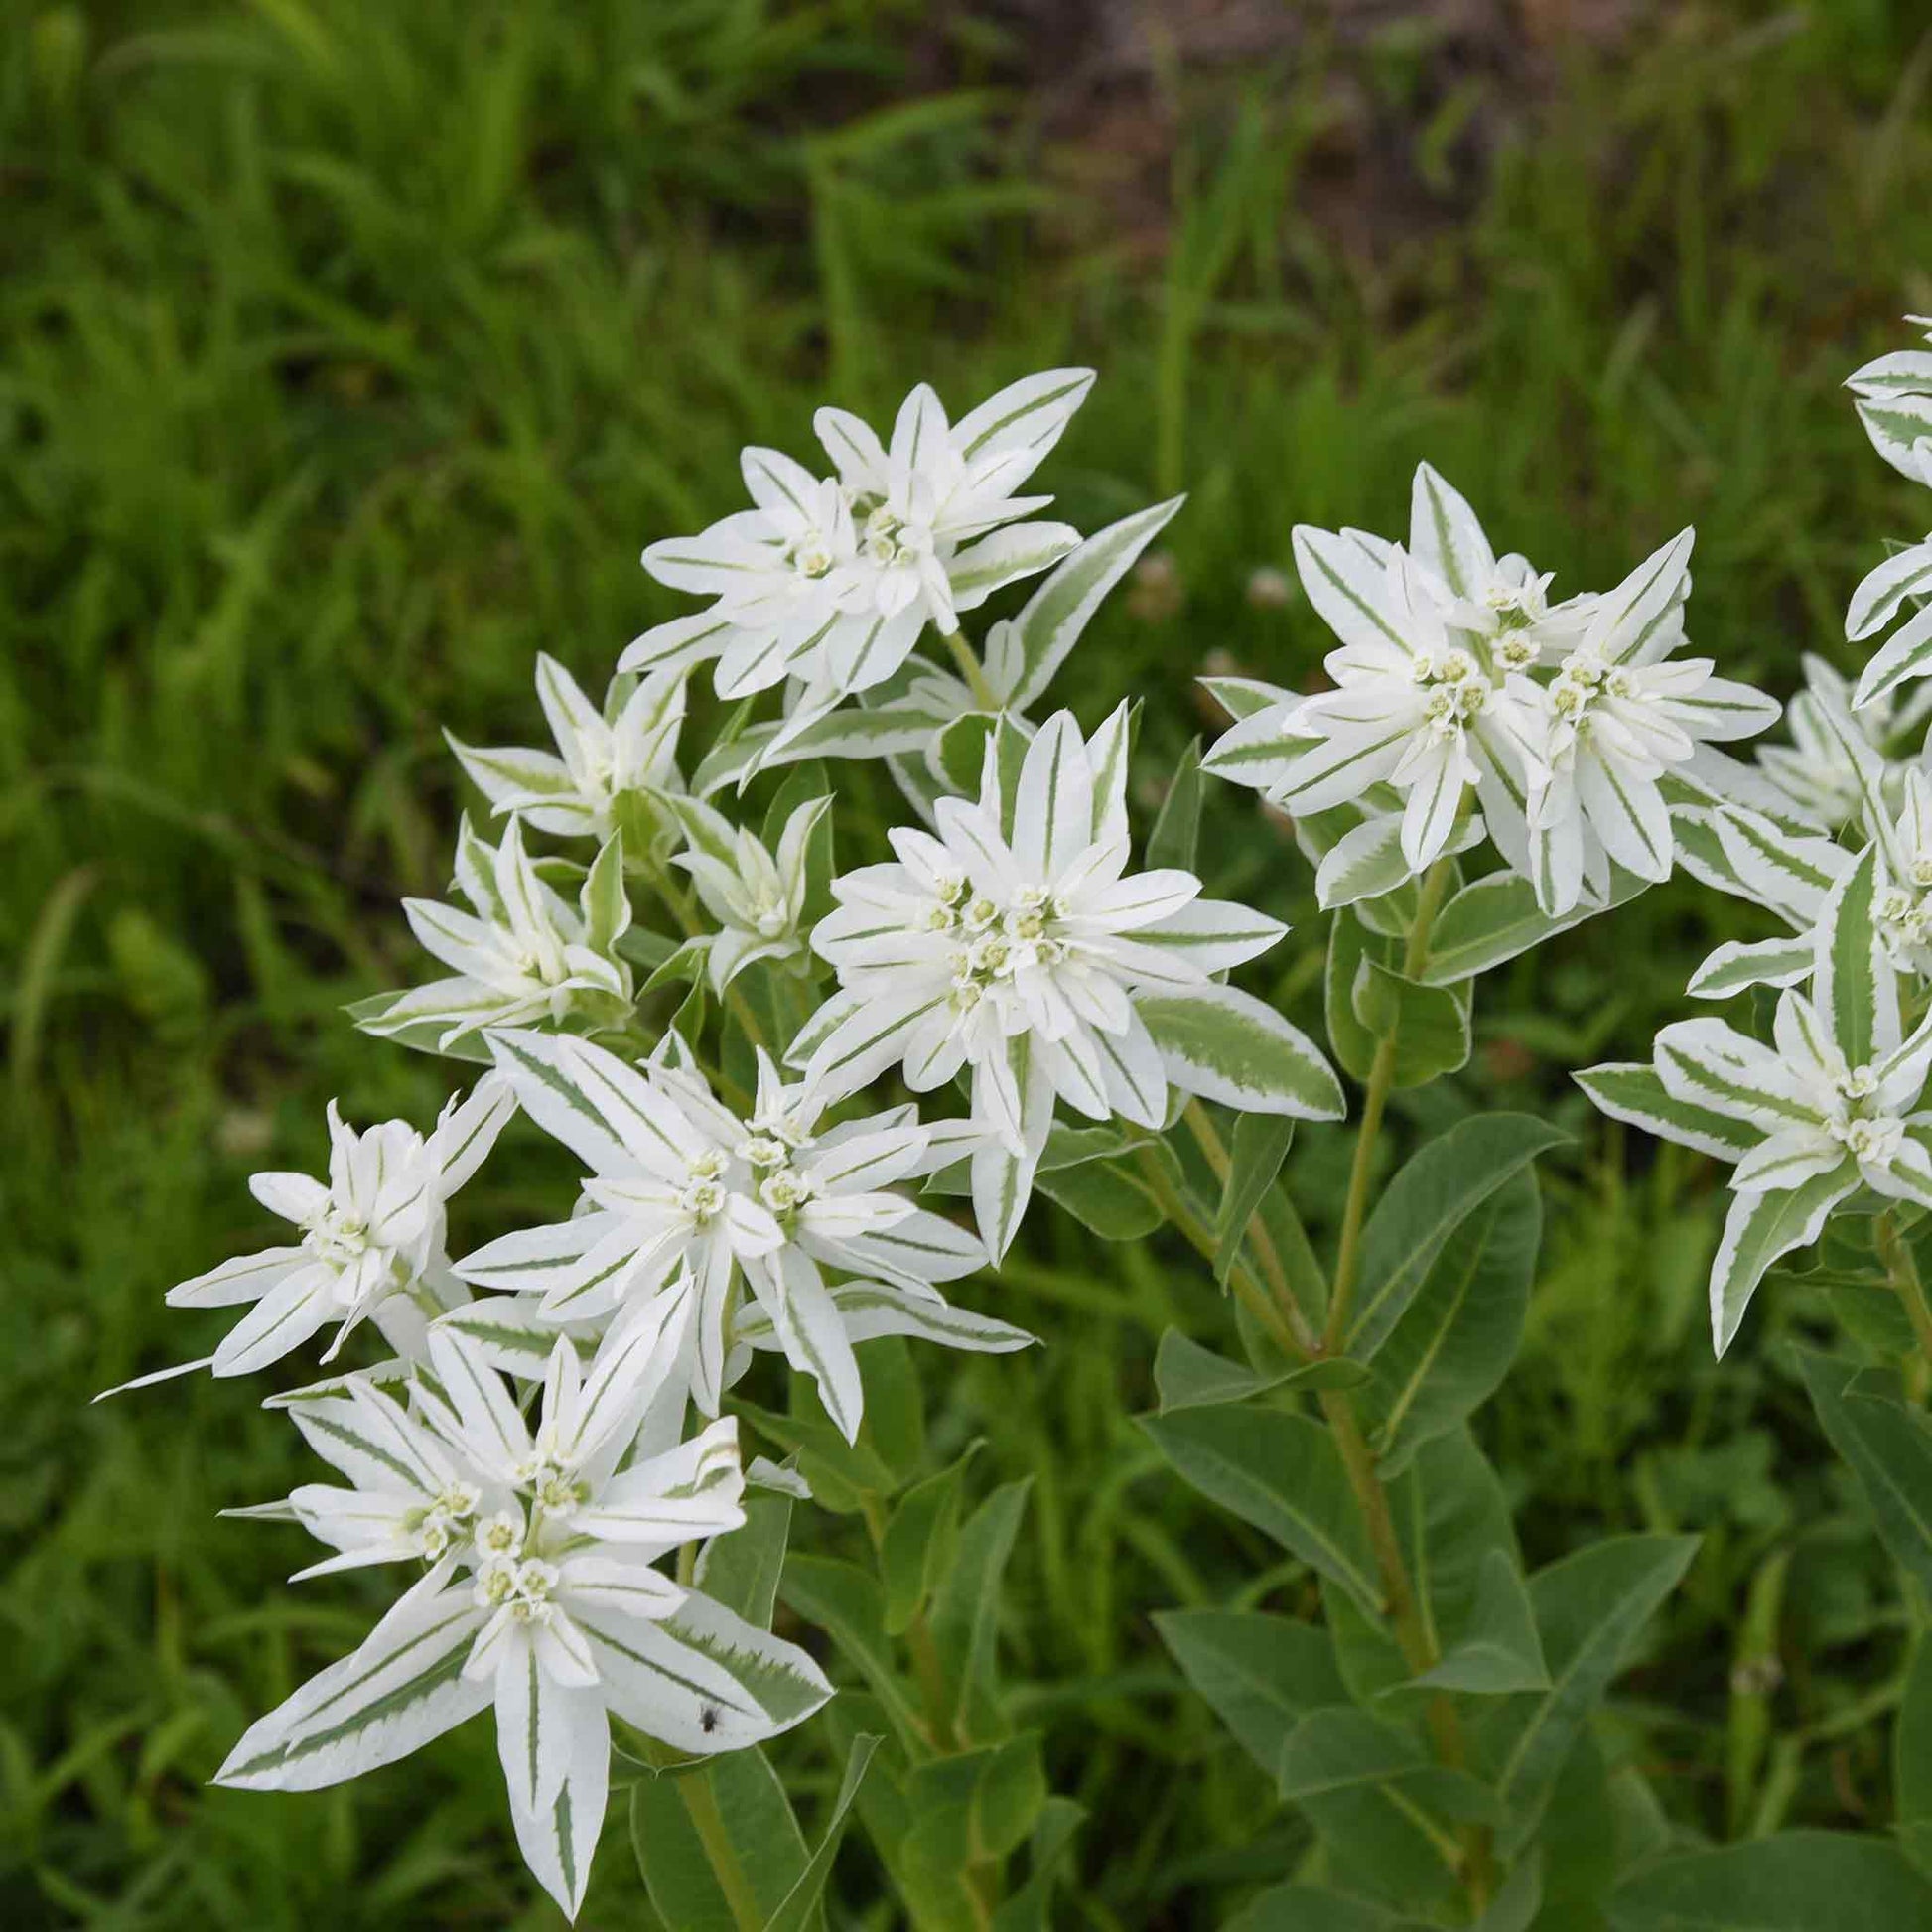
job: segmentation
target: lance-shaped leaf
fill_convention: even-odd
[[[1377,1447],[1384,1476],[1398,1475],[1424,1443],[1456,1427],[1496,1389],[1520,1345],[1541,1235],[1541,1204],[1534,1173],[1519,1171],[1471,1210],[1445,1238],[1405,1310],[1376,1350],[1368,1407],[1377,1424]]]
[[[1653,1066],[1642,1063],[1607,1063],[1572,1075],[1596,1106],[1609,1117],[1636,1126],[1658,1138],[1668,1140],[1732,1163],[1740,1159],[1764,1139],[1762,1132],[1746,1123],[1678,1097],[1667,1089]]]
[[[1881,1536],[1892,1556],[1918,1580],[1922,1587],[1932,1588],[1932,1430],[1922,1413],[1861,1386],[1857,1367],[1807,1349],[1791,1350],[1820,1421],[1835,1449],[1852,1466],[1868,1501]]]
[[[1729,941],[1719,946],[1704,960],[1693,975],[1686,990],[1694,997],[1721,1000],[1761,985],[1783,988],[1795,986],[1811,974],[1816,960],[1810,936],[1754,942]]]
[[[491,1681],[465,1679],[463,1668],[485,1613],[476,1606],[468,1580],[453,1584],[454,1563],[448,1560],[422,1578],[387,1613],[355,1652],[320,1673],[244,1734],[216,1775],[216,1782],[256,1789],[315,1789],[396,1761],[490,1705],[494,1694]]]
[[[1135,1006],[1161,1053],[1170,1080],[1184,1090],[1244,1111],[1321,1120],[1340,1119],[1346,1106],[1337,1076],[1311,1041],[1271,1008],[1234,988],[1211,983],[1197,987],[1139,996]]]
[[[1268,1533],[1298,1558],[1344,1587],[1370,1615],[1379,1613],[1380,1593],[1366,1533],[1331,1433],[1306,1417],[1264,1409],[1201,1407],[1139,1419],[1139,1424],[1181,1477],[1212,1500]]]
[[[1768,1269],[1786,1254],[1816,1242],[1832,1209],[1858,1186],[1857,1167],[1848,1160],[1839,1168],[1812,1177],[1791,1190],[1736,1194],[1732,1201],[1710,1277],[1710,1308],[1715,1351],[1721,1358],[1734,1338],[1754,1291]]]
[[[1876,847],[1867,849],[1831,891],[1815,938],[1813,1000],[1831,1022],[1835,1041],[1851,1068],[1868,1065],[1898,1045],[1901,1035],[1896,978],[1873,915],[1878,884]]]
[[[1370,1378],[1368,1368],[1341,1356],[1318,1359],[1278,1373],[1263,1373],[1219,1355],[1171,1328],[1163,1333],[1157,1352],[1155,1377],[1162,1415],[1178,1410],[1243,1402],[1265,1392],[1280,1390],[1311,1391],[1360,1387]]]
[[[807,1864],[774,1913],[766,1921],[762,1932],[806,1932],[819,1921],[817,1910],[853,1807],[882,1738],[863,1733],[852,1741],[834,1804],[818,1843]]]
[[[733,1907],[750,1904],[764,1919],[775,1913],[802,1878],[808,1863],[807,1846],[781,1782],[762,1749],[753,1748],[719,1757],[673,1776],[642,1776],[631,1790],[630,1830],[638,1866],[659,1919],[666,1925],[697,1932],[734,1932],[743,1921]],[[724,1829],[708,1847],[693,1818],[714,1810]],[[722,1879],[713,1859],[726,1862],[726,1877]]]
[[[1863,668],[1852,699],[1855,710],[1885,702],[1903,683],[1932,674],[1932,603],[1921,607],[1880,648]]]
[[[1001,1728],[995,1654],[1002,1580],[1033,1483],[1030,1477],[1003,1485],[988,1497],[961,1527],[950,1571],[935,1588],[930,1623],[934,1646],[954,1697],[953,1725],[963,1741],[998,1735]]]
[[[1013,621],[993,626],[986,647],[986,675],[993,690],[1011,709],[1024,711],[1041,695],[1102,602],[1185,499],[1176,497],[1132,514],[1085,539],[1056,565]]]
[[[1496,1785],[1509,1819],[1499,1846],[1509,1856],[1533,1838],[1562,1768],[1593,1709],[1624,1662],[1641,1629],[1681,1578],[1699,1546],[1696,1536],[1626,1536],[1603,1539],[1536,1573],[1529,1586],[1543,1652],[1552,1678],[1550,1690],[1532,1704],[1503,1707],[1503,1732],[1495,1741],[1499,1769]]]
[[[1479,1569],[1475,1598],[1465,1629],[1434,1667],[1414,1681],[1421,1686],[1484,1696],[1548,1691],[1551,1686],[1528,1589],[1509,1552],[1494,1547],[1485,1553]]]
[[[1418,976],[1428,986],[1447,986],[1474,977],[1606,909],[1622,904],[1645,889],[1647,882],[1618,869],[1613,872],[1610,893],[1600,903],[1585,899],[1574,910],[1556,918],[1543,913],[1530,881],[1512,872],[1492,873],[1459,890],[1443,908],[1431,931],[1428,956]]]
[[[1625,1881],[1604,1904],[1612,1932],[1888,1932],[1932,1924],[1932,1882],[1914,1869],[1900,1851],[1877,1837],[1805,1830],[1666,1859]]]
[[[1463,1121],[1421,1149],[1390,1181],[1363,1231],[1360,1291],[1346,1350],[1351,1356],[1368,1361],[1394,1329],[1457,1228],[1540,1154],[1567,1138],[1560,1131],[1529,1115],[1495,1114]]]
[[[1275,1774],[1287,1736],[1298,1720],[1311,1710],[1345,1702],[1347,1694],[1336,1668],[1330,1636],[1315,1625],[1273,1614],[1240,1611],[1190,1610],[1158,1612],[1153,1620],[1185,1676],[1264,1770]]]

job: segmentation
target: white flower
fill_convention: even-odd
[[[1243,1035],[1285,1083],[1266,1096],[1261,1072],[1240,1104],[1280,1112],[1339,1112],[1339,1091],[1318,1052],[1270,1011],[1209,979],[1267,949],[1287,928],[1242,906],[1198,899],[1199,880],[1176,869],[1127,875],[1130,847],[1124,795],[1126,707],[1087,743],[1069,712],[1055,715],[1027,749],[1010,804],[1003,790],[997,742],[989,742],[980,800],[938,799],[935,836],[901,827],[891,835],[897,862],[861,869],[833,882],[840,907],[813,931],[813,947],[837,968],[842,988],[800,1035],[787,1055],[827,1097],[853,1092],[897,1062],[914,1091],[929,1090],[970,1066],[974,1113],[997,1139],[974,1157],[974,1196],[982,1230],[996,1258],[1011,1240],[1058,1098],[1095,1121],[1118,1115],[1150,1131],[1164,1126],[1170,1084],[1228,1098],[1243,1049],[1230,1038],[1216,1069],[1186,1049],[1182,1018],[1267,1034]],[[1155,997],[1172,1032],[1158,1042],[1141,1008]]]
[[[793,1368],[815,1377],[825,1409],[850,1442],[857,1436],[864,1400],[853,1342],[888,1333],[909,1334],[979,1351],[1005,1352],[1033,1340],[1025,1331],[949,1306],[934,1285],[969,1275],[987,1264],[983,1243],[953,1223],[887,1189],[968,1157],[985,1137],[973,1121],[922,1124],[910,1106],[817,1131],[825,1100],[807,1081],[787,1085],[769,1057],[760,1052],[757,1104],[739,1150],[762,1202],[785,1235],[783,1246],[742,1264],[756,1301],[740,1308],[731,1333],[740,1357],[727,1363],[726,1382],[734,1380],[750,1347],[780,1348]],[[848,1279],[828,1286],[826,1268]]]
[[[1750,687],[1713,676],[1712,659],[1665,660],[1683,637],[1682,607],[1691,587],[1687,569],[1694,535],[1687,529],[1594,604],[1578,646],[1563,657],[1547,689],[1521,677],[1514,686],[1538,718],[1528,812],[1528,871],[1543,910],[1554,917],[1608,892],[1611,863],[1653,883],[1669,877],[1675,848],[1669,812],[1659,781],[1671,768],[1690,765],[1701,744],[1749,736],[1777,720],[1779,706]]]
[[[1091,370],[1059,368],[1009,385],[951,426],[935,391],[922,383],[907,396],[897,413],[889,450],[860,418],[840,409],[820,408],[814,428],[835,465],[870,576],[873,605],[884,616],[916,608],[945,634],[957,629],[957,612],[974,608],[998,586],[1048,567],[1078,542],[1077,532],[1059,524],[1016,524],[1052,500],[1014,494],[1050,451],[1093,384]]]
[[[550,656],[538,653],[536,682],[538,695],[558,748],[557,755],[520,748],[471,748],[445,734],[469,776],[489,799],[494,812],[519,814],[535,829],[558,836],[592,836],[606,840],[619,829],[620,803],[631,795],[682,791],[675,751],[685,712],[684,676],[675,670],[646,677],[624,696],[621,681],[614,683],[604,712],[593,706],[569,673]]]
[[[615,836],[600,848],[573,907],[543,881],[524,851],[519,821],[513,818],[494,850],[473,832],[466,817],[460,832],[455,881],[474,912],[431,900],[405,899],[404,910],[419,942],[458,975],[361,1004],[352,1010],[363,1031],[441,1051],[462,1050],[483,1028],[543,1020],[558,1026],[574,1021],[593,1026],[621,1024],[634,999],[631,971],[615,946],[631,921],[623,887],[621,842]]]
[[[686,1342],[693,1397],[705,1414],[716,1415],[721,1395],[729,1297],[737,1263],[778,1249],[786,1237],[772,1213],[759,1200],[751,1170],[739,1151],[747,1133],[696,1076],[658,1064],[643,1072],[601,1047],[573,1037],[493,1030],[487,1039],[531,1118],[580,1157],[592,1174],[583,1184],[584,1208],[569,1221],[505,1235],[457,1263],[456,1274],[470,1284],[537,1296],[540,1318],[557,1323],[604,1319],[616,1310],[643,1308],[689,1269],[698,1306]]]
[[[703,906],[722,929],[710,942],[706,957],[710,984],[720,992],[746,967],[760,959],[787,959],[802,954],[805,944],[799,925],[805,913],[810,840],[833,801],[826,795],[799,805],[787,818],[774,856],[750,829],[733,827],[718,811],[696,799],[677,799],[672,807],[691,848],[673,862],[690,873]]]
[[[1427,463],[1422,463],[1413,480],[1408,555],[1441,586],[1445,621],[1453,628],[1476,636],[1490,646],[1490,663],[1497,674],[1523,669],[1560,653],[1567,640],[1580,632],[1595,600],[1587,594],[1553,605],[1547,595],[1554,573],[1538,573],[1525,557],[1512,553],[1498,558],[1470,503]]]
[[[300,1242],[243,1255],[168,1291],[169,1306],[203,1308],[255,1304],[208,1358],[141,1379],[150,1382],[207,1365],[220,1377],[248,1373],[282,1359],[332,1319],[341,1324],[323,1359],[333,1359],[349,1332],[367,1316],[400,1354],[421,1356],[426,1320],[465,1298],[445,1254],[446,1202],[477,1170],[516,1106],[508,1082],[490,1074],[460,1104],[451,1102],[428,1138],[400,1119],[357,1132],[345,1125],[333,1100],[328,1108],[332,1160],[326,1181],[299,1173],[265,1172],[252,1175],[249,1188],[264,1207],[303,1230]]]
[[[778,451],[747,449],[742,468],[755,507],[724,518],[696,537],[652,544],[643,565],[661,584],[715,599],[708,611],[662,623],[635,641],[620,661],[620,670],[680,669],[716,658],[719,695],[735,698],[797,679],[794,715],[815,716],[850,693],[867,691],[899,669],[930,620],[945,633],[1002,585],[1048,568],[1078,542],[1077,532],[1055,523],[1017,522],[1051,499],[1013,493],[1051,449],[1092,383],[1090,371],[1057,369],[1013,384],[950,427],[935,393],[921,384],[901,406],[889,451],[858,417],[822,408],[815,425],[840,475],[823,481]]]
[[[1822,832],[1860,824],[1868,835],[1875,828],[1863,823],[1874,773],[1879,795],[1894,805],[1901,796],[1905,771],[1924,760],[1900,759],[1886,755],[1902,735],[1923,723],[1932,706],[1932,686],[1902,705],[1887,697],[1855,712],[1846,680],[1822,658],[1807,652],[1802,661],[1807,686],[1786,705],[1791,745],[1761,744],[1755,751],[1756,765],[1777,795],[1766,802]]]
[[[290,1509],[344,1551],[322,1567],[424,1556],[433,1563],[351,1656],[325,1670],[241,1737],[217,1781],[257,1789],[314,1789],[397,1760],[492,1704],[516,1837],[535,1876],[572,1917],[581,1904],[608,1796],[611,1713],[678,1750],[703,1754],[745,1747],[784,1730],[822,1704],[831,1688],[809,1656],[661,1575],[654,1562],[682,1544],[728,1532],[744,1522],[735,1421],[723,1420],[667,1453],[625,1463],[650,1389],[632,1356],[668,1358],[672,1338],[653,1327],[614,1333],[585,1376],[571,1343],[560,1340],[548,1363],[534,1433],[499,1377],[467,1342],[439,1330],[430,1338],[436,1384],[415,1386],[416,1412],[366,1385],[294,1406],[305,1435],[354,1485],[296,1491]]]
[[[1500,627],[1488,641],[1469,629],[1450,629],[1449,615],[1477,616],[1468,600],[1454,598],[1403,549],[1360,531],[1324,532],[1301,526],[1294,533],[1297,562],[1310,601],[1343,641],[1324,661],[1336,689],[1303,699],[1285,694],[1224,733],[1205,760],[1206,768],[1231,780],[1254,785],[1293,814],[1315,814],[1359,800],[1374,786],[1387,783],[1403,795],[1400,850],[1411,871],[1424,869],[1448,849],[1474,789],[1488,814],[1520,813],[1533,724],[1526,684],[1503,674],[1519,651],[1525,666],[1536,661],[1536,647],[1526,627]]]
[[[1730,1181],[1735,1196],[1710,1279],[1714,1337],[1720,1354],[1730,1343],[1756,1282],[1781,1255],[1816,1240],[1831,1209],[1862,1185],[1884,1196],[1932,1206],[1932,1112],[1919,1111],[1932,1055],[1932,1015],[1902,1037],[1897,977],[1873,916],[1884,885],[1875,851],[1866,851],[1834,886],[1813,941],[1809,996],[1789,988],[1779,998],[1769,1046],[1713,1018],[1677,1023],[1658,1034],[1654,1067],[1603,1066],[1578,1077],[1603,1111],[1736,1164]]]
[[[640,1072],[596,1045],[541,1035],[505,1034],[490,1037],[535,1120],[571,1147],[594,1173],[584,1185],[586,1209],[566,1223],[512,1234],[464,1259],[456,1271],[468,1283],[539,1296],[538,1320],[574,1323],[618,1313],[619,1326],[692,1276],[695,1311],[681,1346],[693,1397],[708,1415],[748,1358],[736,1344],[781,1347],[795,1368],[817,1379],[826,1408],[849,1438],[855,1437],[864,1406],[850,1341],[876,1332],[927,1333],[954,1346],[1020,1347],[1029,1336],[949,1307],[934,1286],[984,1266],[985,1250],[971,1235],[887,1188],[964,1158],[984,1137],[976,1123],[920,1124],[910,1107],[816,1133],[824,1097],[783,1081],[762,1053],[754,1119],[742,1123],[717,1103],[696,1075],[659,1064]],[[760,1311],[749,1337],[738,1333],[750,1311],[735,1288],[740,1275]],[[828,1289],[826,1267],[855,1279]],[[493,1310],[475,1310],[484,1328],[496,1326]]]

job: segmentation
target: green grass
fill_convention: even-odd
[[[510,1848],[493,1758],[481,1730],[346,1791],[278,1799],[203,1789],[243,1722],[365,1625],[383,1586],[350,1578],[289,1591],[289,1533],[213,1517],[303,1479],[292,1431],[253,1409],[260,1390],[195,1381],[90,1410],[92,1392],[196,1346],[160,1291],[257,1237],[246,1173],[314,1162],[328,1096],[355,1115],[433,1112],[446,1070],[352,1035],[338,1008],[413,971],[396,897],[441,888],[460,795],[438,728],[483,744],[528,736],[537,648],[593,679],[670,603],[635,567],[638,548],[734,505],[741,443],[805,450],[815,401],[881,412],[921,375],[961,404],[1026,369],[1078,357],[1103,377],[1050,473],[1066,514],[1085,527],[1179,486],[1176,613],[1110,612],[1082,647],[1081,712],[1144,691],[1149,770],[1205,723],[1187,681],[1208,658],[1295,683],[1323,648],[1311,613],[1250,606],[1250,569],[1285,564],[1296,521],[1401,527],[1411,467],[1425,453],[1566,590],[1608,582],[1687,519],[1700,527],[1694,635],[1728,667],[1788,691],[1803,647],[1833,651],[1848,589],[1922,509],[1868,451],[1836,384],[1932,302],[1932,56],[1898,3],[1679,10],[1614,63],[1576,67],[1540,101],[1497,78],[1456,84],[1416,36],[1332,55],[1414,181],[1424,217],[1355,256],[1310,213],[1332,147],[1328,57],[1235,80],[1174,80],[1178,143],[1164,264],[1132,267],[1038,126],[1024,44],[981,21],[942,35],[912,0],[780,8],[730,0],[37,7],[29,0],[0,46],[0,908],[8,1056],[0,1276],[1,1918],[11,1927],[550,1926]],[[1707,902],[1686,881],[1497,977],[1458,1105],[1555,1104],[1579,1140],[1559,1164],[1527,1356],[1482,1420],[1535,1560],[1617,1526],[1695,1527],[1707,1545],[1625,1697],[1674,1813],[1711,1831],[1886,1820],[1885,1713],[1908,1611],[1771,1343],[1820,1312],[1795,1291],[1770,1294],[1722,1371],[1710,1361],[1699,1286],[1717,1221],[1708,1171],[1622,1144],[1567,1093],[1567,1066],[1639,1048],[1705,946]],[[1251,1534],[1193,1504],[1131,1426],[1163,1325],[1214,1339],[1230,1316],[1183,1252],[1108,1249],[1042,1214],[1001,1292],[1050,1345],[1018,1359],[923,1364],[938,1446],[985,1433],[984,1479],[1036,1472],[1006,1644],[1018,1705],[1046,1729],[1056,1785],[1090,1807],[1070,1923],[1205,1925],[1294,1855],[1269,1793],[1168,1667],[1150,1611],[1301,1588]],[[1212,800],[1221,889],[1309,918],[1307,870],[1227,792]],[[473,1190],[480,1223],[532,1212],[551,1176],[528,1139]],[[635,1926],[644,1912],[615,1812],[586,1923]],[[1294,1159],[1313,1222],[1339,1194],[1339,1149],[1311,1133]],[[856,1848],[840,1868],[854,1922],[885,1924],[869,1865]],[[1319,971],[1291,936],[1280,990],[1308,1004]],[[810,1729],[788,1754],[801,1789],[834,1776]]]

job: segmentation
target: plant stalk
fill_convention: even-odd
[[[1879,1218],[1877,1229],[1878,1246],[1886,1265],[1889,1282],[1904,1308],[1926,1365],[1932,1368],[1932,1310],[1911,1249],[1900,1233],[1890,1211]]]
[[[944,635],[943,640],[960,674],[969,687],[979,709],[996,714],[1003,709],[1002,703],[988,682],[981,662],[960,631],[956,629]]]
[[[1371,1064],[1356,1139],[1344,1208],[1324,1340],[1330,1352],[1340,1352],[1345,1344],[1348,1318],[1359,1274],[1361,1233],[1366,1216],[1374,1161],[1387,1102],[1395,1080],[1397,1043],[1394,1035],[1379,1040]],[[1439,859],[1426,876],[1420,892],[1418,908],[1404,947],[1403,976],[1413,980],[1426,962],[1431,931],[1452,874],[1452,860]]]

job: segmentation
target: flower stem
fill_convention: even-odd
[[[1932,1366],[1932,1310],[1910,1246],[1901,1236],[1891,1212],[1887,1211],[1877,1222],[1877,1240],[1880,1253],[1885,1262],[1891,1287],[1899,1296],[1926,1363]]]
[[[989,683],[978,658],[958,629],[945,634],[943,640],[960,674],[971,690],[976,704],[984,711],[997,713],[1004,708]]]
[[[1380,1039],[1372,1060],[1357,1134],[1344,1208],[1324,1341],[1329,1350],[1339,1352],[1345,1342],[1348,1318],[1360,1268],[1360,1244],[1380,1130],[1396,1069],[1397,1039],[1393,1034]],[[1430,932],[1452,874],[1452,860],[1440,858],[1425,877],[1415,917],[1406,942],[1402,975],[1413,980],[1427,961]]]
[[[759,1932],[766,1918],[740,1863],[707,1770],[685,1774],[677,1780],[677,1789],[739,1932]]]
[[[1280,1316],[1268,1325],[1279,1330],[1284,1323],[1293,1337],[1296,1352],[1306,1357],[1321,1353],[1321,1339],[1313,1332],[1293,1290],[1278,1249],[1262,1215],[1257,1211],[1251,1218],[1244,1238],[1252,1245]],[[1215,1124],[1198,1098],[1188,1101],[1183,1117],[1212,1173],[1225,1190],[1230,1171],[1230,1159]]]
[[[1149,1189],[1171,1222],[1211,1265],[1216,1260],[1217,1244],[1213,1231],[1205,1226],[1177,1190],[1150,1143],[1140,1150],[1140,1165]],[[1236,1260],[1228,1280],[1252,1311],[1290,1356],[1300,1362],[1310,1353],[1278,1302],[1266,1292],[1243,1261]]]

